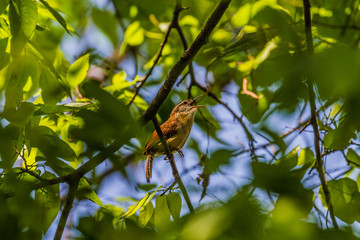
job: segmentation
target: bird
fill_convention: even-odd
[[[205,107],[202,105],[195,106],[196,101],[203,95],[201,95],[193,99],[184,100],[177,104],[172,111],[170,115],[169,119],[160,126],[167,144],[171,153],[178,152],[183,159],[184,156],[181,149],[185,144],[188,138],[191,131],[196,113],[199,107]],[[146,164],[146,179],[149,184],[152,174],[152,170],[153,160],[156,155],[166,155],[165,151],[162,145],[159,136],[155,130],[147,141],[144,148],[144,155],[147,155]]]

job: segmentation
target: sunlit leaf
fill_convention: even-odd
[[[181,203],[182,203],[181,198],[179,194],[175,192],[172,192],[168,194],[166,198],[167,200],[168,207],[171,214],[171,215],[175,221],[178,221],[180,219]]]
[[[165,195],[159,195],[156,199],[155,205],[154,216],[155,227],[160,230],[163,230],[167,229],[170,224],[170,213],[167,202],[167,196]]]
[[[20,10],[21,23],[21,27],[24,34],[27,38],[30,38],[35,29],[37,21],[37,5],[35,0],[20,0],[20,6],[19,10]]]
[[[80,180],[77,192],[78,197],[86,198],[90,200],[101,207],[105,207],[104,206],[102,202],[96,193],[92,188],[90,184],[84,178],[80,178],[82,179]]]
[[[62,26],[63,26],[64,29],[71,35],[70,31],[68,30],[66,21],[65,20],[60,13],[50,6],[47,2],[48,1],[41,0],[40,1],[50,12],[58,22]]]
[[[313,151],[309,148],[302,148],[300,152],[297,164],[299,166],[312,166],[315,162],[316,160]]]
[[[87,74],[87,72],[89,68],[89,54],[86,54],[75,61],[70,67],[67,73],[66,80],[69,85],[73,88],[74,88],[80,84],[84,81]]]
[[[360,157],[353,149],[349,148],[347,153],[346,156],[347,159],[351,165],[356,165],[354,166],[359,167],[360,165]]]
[[[152,202],[149,202],[149,203],[142,207],[139,212],[139,220],[138,218],[139,226],[141,227],[145,227],[150,220],[153,214],[154,210],[154,208]]]

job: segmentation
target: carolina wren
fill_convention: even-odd
[[[167,144],[171,153],[179,152],[180,156],[183,157],[183,154],[180,149],[184,146],[192,128],[197,108],[204,106],[194,106],[195,102],[203,95],[201,95],[193,99],[189,99],[182,101],[175,106],[170,115],[169,119],[160,126],[165,138]],[[146,166],[146,179],[149,183],[152,175],[152,166],[155,155],[165,155],[165,152],[158,135],[156,131],[154,131],[146,143],[144,151],[144,155],[147,155]]]

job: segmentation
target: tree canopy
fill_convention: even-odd
[[[173,1],[121,0],[0,0],[0,87],[2,104],[0,127],[0,231],[3,239],[146,239],[355,239],[359,237],[360,207],[360,143],[358,135],[360,128],[360,25],[359,0],[179,0]],[[192,132],[184,150],[184,159],[167,151],[167,162],[156,160],[151,184],[146,184],[143,152],[146,141],[155,129],[166,147],[159,125],[167,120],[174,106],[182,100],[202,95],[200,104],[207,106],[198,110]],[[103,193],[102,189],[113,192],[109,201]],[[118,187],[123,189],[121,196],[116,194]],[[106,188],[115,182],[116,187]]]

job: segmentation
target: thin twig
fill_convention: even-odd
[[[78,178],[74,178],[69,184],[69,190],[67,198],[61,215],[57,228],[54,238],[54,240],[60,240],[64,230],[69,213],[72,208],[76,192],[78,187],[79,181],[80,179]]]
[[[320,22],[315,20],[315,21],[312,22],[315,23],[315,24],[330,28],[335,29],[342,29],[345,27],[340,25],[335,25],[323,22]],[[347,25],[346,28],[351,29],[360,30],[360,27],[355,25]]]
[[[183,183],[177,168],[174,158],[173,154],[170,151],[167,144],[162,131],[158,122],[156,118],[152,119],[154,126],[162,144],[165,151],[167,157],[172,168],[172,173],[182,192],[185,200],[191,213],[195,213],[195,211],[193,207],[186,189]]]
[[[320,145],[320,136],[317,123],[316,106],[315,101],[314,84],[312,79],[307,79],[308,84],[309,98],[310,103],[311,115],[310,122],[313,128],[314,136],[314,145],[316,156],[316,162],[317,160],[316,168],[318,172],[321,183],[322,188],[325,196],[326,201],[333,224],[334,228],[337,229],[339,228],[335,217],[331,200],[330,192],[327,183],[325,175],[324,164],[321,154]],[[311,26],[311,15],[310,8],[311,6],[309,0],[303,0],[304,11],[305,29],[307,48],[309,55],[314,53],[312,33]]]
[[[213,93],[209,91],[206,87],[204,87],[197,82],[194,82],[193,84],[209,96],[215,100],[220,104],[226,108],[240,124],[242,127],[249,141],[250,149],[252,156],[255,156],[254,149],[255,149],[253,144],[254,140],[253,136],[252,135],[242,120],[242,118],[237,115],[229,106],[220,99]]]
[[[214,11],[209,18],[199,34],[191,45],[183,54],[180,59],[173,67],[170,71],[165,81],[158,92],[156,96],[150,104],[148,108],[145,113],[141,116],[140,121],[144,124],[153,119],[155,116],[158,110],[165,100],[169,94],[171,90],[177,79],[186,67],[196,55],[202,46],[206,44],[211,33],[217,25],[228,7],[231,1],[232,0],[221,0]]]
[[[141,78],[135,88],[134,94],[133,96],[127,104],[128,105],[130,105],[134,100],[138,94],[141,88],[145,83],[149,77],[152,73],[153,70],[157,64],[160,59],[162,55],[163,50],[167,42],[172,28],[175,28],[175,26],[178,26],[178,18],[181,11],[184,10],[179,3],[179,1],[177,1],[173,14],[173,17],[169,25],[162,42],[161,41],[160,47],[153,62],[153,64],[149,70],[143,78]]]

